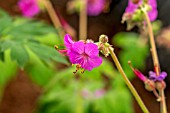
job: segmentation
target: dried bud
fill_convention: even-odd
[[[139,0],[130,0],[133,2],[131,3],[138,4],[139,2]]]
[[[166,83],[163,81],[159,81],[161,82],[156,82],[156,89],[160,90],[164,90],[166,87]]]
[[[145,85],[145,89],[149,91],[153,91],[155,88],[155,82],[151,80],[147,79],[144,83]]]
[[[108,44],[99,43],[97,44],[100,51],[104,56],[105,54],[105,57],[109,56],[109,52],[110,54],[109,49],[108,47],[110,46],[105,46]]]
[[[103,34],[104,35],[100,35],[99,40],[99,42],[106,43],[108,42],[108,36],[107,36]]]

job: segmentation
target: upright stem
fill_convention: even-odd
[[[160,74],[160,67],[158,59],[157,52],[155,44],[153,32],[151,23],[148,15],[146,11],[143,11],[145,15],[147,24],[148,26],[148,30],[150,39],[151,51],[154,64],[154,66],[157,76],[161,75]],[[162,113],[167,113],[166,103],[165,99],[164,90],[160,90],[162,91],[159,91],[159,95],[161,96],[161,100],[160,104],[161,110],[160,108],[161,112]]]
[[[160,72],[160,67],[158,59],[157,52],[154,39],[153,31],[151,23],[148,15],[147,12],[144,11],[145,17],[146,17],[146,21],[148,26],[148,30],[150,39],[151,51],[153,60],[154,66],[157,76],[159,76]]]
[[[109,48],[109,51],[113,60],[114,61],[117,68],[121,74],[126,84],[130,90],[131,92],[134,96],[139,105],[143,111],[145,113],[149,113],[148,109],[146,107],[138,94],[133,86],[130,82],[123,70],[115,54],[112,50],[113,49]]]
[[[83,5],[82,9],[81,7],[80,10],[80,14],[79,17],[80,15],[79,24],[79,39],[82,40],[86,40],[87,36],[87,4],[86,0],[85,0],[81,2],[84,2]]]
[[[48,0],[38,0],[43,3],[52,21],[56,29],[60,29],[60,32],[59,30],[61,37],[64,37],[65,33],[59,19],[50,1]]]

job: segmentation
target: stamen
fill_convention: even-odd
[[[57,50],[60,48],[56,45],[54,45],[54,48]]]
[[[58,47],[58,45],[54,45],[54,48],[57,50],[59,50],[59,47],[60,46],[62,47],[66,47],[62,44],[58,44],[60,45]]]
[[[76,71],[72,73],[76,74],[81,67],[81,65],[77,64],[76,67]]]
[[[81,72],[82,75],[85,71],[84,68]]]

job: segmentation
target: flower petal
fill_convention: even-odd
[[[78,41],[80,42],[75,42],[72,46],[71,51],[77,52],[79,54],[83,54],[84,53],[85,45],[82,41]]]
[[[148,12],[149,17],[151,21],[154,21],[157,17],[158,13],[157,8],[157,1],[155,0],[149,0],[148,2],[152,9],[152,10]],[[138,4],[133,4],[131,0],[128,0],[128,6],[127,6],[125,11],[126,13],[130,13],[130,14],[134,13],[137,8],[138,8],[139,4],[142,4],[142,0],[140,0]]]
[[[64,43],[67,49],[70,49],[72,45],[73,43],[74,45],[74,43],[70,35],[68,34],[67,33],[64,37]]]
[[[102,57],[94,56],[90,57],[88,59],[84,60],[84,64],[83,62],[82,67],[83,68],[90,71],[94,68],[100,66],[102,62]]]
[[[104,8],[105,0],[88,0],[88,5],[87,9],[88,15],[92,16],[96,16],[100,14],[103,10]]]
[[[22,13],[25,17],[29,17],[29,18],[34,16],[40,12],[40,9],[36,1],[37,0],[20,0],[18,3],[18,5],[20,9],[22,12]]]
[[[68,54],[70,61],[72,64],[79,64],[82,65],[79,63],[83,62],[83,58],[79,53],[72,51],[71,50]]]
[[[85,46],[85,53],[90,56],[98,56],[99,54],[98,46],[92,43],[87,43]]]
[[[149,79],[153,80],[154,81],[158,80],[157,79],[156,73],[152,71],[149,71]]]

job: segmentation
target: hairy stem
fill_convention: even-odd
[[[80,14],[79,17],[80,15],[79,20],[79,39],[82,40],[86,40],[87,36],[87,4],[86,0],[85,0],[83,4],[83,6],[84,7],[80,8]]]
[[[158,59],[157,52],[156,48],[155,43],[153,32],[152,26],[148,15],[146,11],[144,9],[143,11],[145,15],[146,20],[148,27],[148,31],[150,39],[151,51],[153,60],[154,66],[157,76],[161,75],[160,74],[160,67]],[[165,99],[164,90],[160,90],[162,91],[159,91],[159,94],[161,98],[160,105],[161,108],[160,109],[161,113],[167,113],[166,103]]]
[[[51,19],[51,20],[53,23],[56,29],[60,29],[59,32],[61,37],[64,37],[65,33],[63,28],[57,15],[50,1],[48,0],[38,0],[43,3]]]
[[[112,50],[113,49],[109,48],[109,51],[111,55],[113,60],[115,63],[117,68],[121,74],[126,84],[130,90],[131,92],[134,96],[139,105],[143,111],[145,113],[149,113],[148,109],[147,109],[139,95],[136,91],[132,84],[130,82],[122,68],[115,54]]]
[[[166,103],[164,94],[164,90],[160,90],[159,93],[161,97],[160,108],[161,106],[161,113],[167,113]]]
[[[137,92],[133,86],[130,82],[123,70],[114,52],[114,50],[113,52],[111,48],[109,48],[109,51],[113,60],[114,61],[117,68],[121,74],[126,84],[130,90],[131,92],[134,96],[139,105],[143,111],[145,113],[149,113],[148,109],[146,107],[140,97]]]
[[[151,23],[148,15],[146,11],[144,11],[145,17],[146,17],[146,21],[148,26],[148,30],[150,39],[151,51],[153,60],[154,66],[157,76],[159,76],[160,72],[160,67],[158,59],[157,52],[155,44],[153,31]]]

